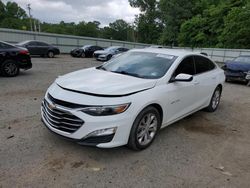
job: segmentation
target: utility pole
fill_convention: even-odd
[[[37,29],[35,19],[34,20],[34,31],[37,32]]]
[[[32,22],[31,9],[31,4],[27,4],[27,8],[29,13],[30,23],[30,30],[33,31]]]

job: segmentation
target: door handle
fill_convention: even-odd
[[[194,85],[198,85],[199,83],[200,82],[196,81],[195,80]]]

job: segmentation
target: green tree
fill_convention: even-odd
[[[238,7],[233,8],[225,18],[225,22],[224,24],[225,26],[220,36],[219,37],[219,46],[221,47],[234,48],[250,48],[250,1],[246,6]]]
[[[136,28],[137,26],[137,31],[138,41],[141,42],[148,43],[152,43],[156,44],[157,43],[161,33],[163,29],[163,25],[161,19],[160,20],[159,2],[156,0],[129,0],[131,6],[135,7],[140,8],[140,9],[142,13],[137,16],[135,22]]]

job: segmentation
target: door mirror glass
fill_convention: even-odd
[[[176,82],[189,82],[193,80],[193,76],[188,74],[184,74],[182,73],[180,74],[179,74],[171,81]]]

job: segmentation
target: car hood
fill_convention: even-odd
[[[95,69],[97,68],[90,68],[86,69],[67,74],[56,79],[56,83],[62,88],[67,90],[93,95],[116,96],[121,96],[128,95],[136,93],[140,91],[146,90],[154,87],[157,81],[153,79],[144,79],[126,75]]]
[[[226,62],[225,65],[226,63],[226,68],[233,70],[240,71],[244,71],[242,72],[249,71],[250,71],[250,64],[238,62],[232,61],[230,62]]]

